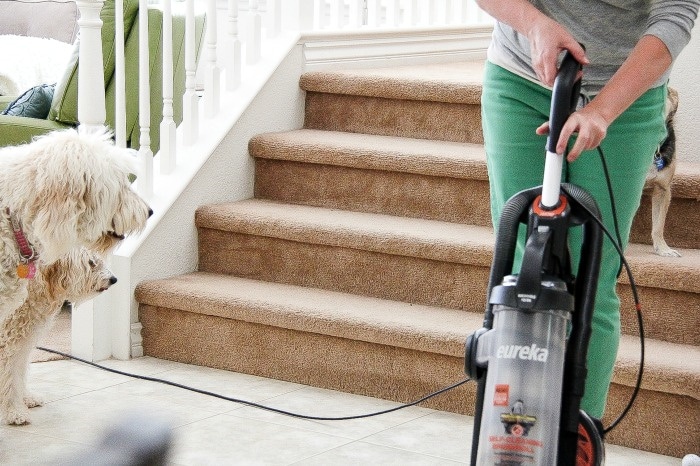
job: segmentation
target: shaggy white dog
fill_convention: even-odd
[[[129,175],[135,172],[134,150],[116,148],[108,131],[86,134],[70,129],[49,133],[28,144],[0,149],[0,319],[21,306],[27,297],[27,285],[39,265],[50,264],[73,249],[83,246],[99,252],[107,251],[126,235],[142,230],[151,211],[147,204],[132,190]]]
[[[39,339],[42,330],[46,329],[60,311],[65,300],[77,303],[93,298],[101,292],[106,290],[117,281],[100,257],[84,248],[79,248],[49,265],[40,265],[34,279],[29,282],[29,297],[21,307],[9,313],[0,324],[0,415],[7,424],[25,424],[29,422],[28,408],[39,406],[43,404],[40,398],[33,396],[26,391],[26,375],[30,354]]]

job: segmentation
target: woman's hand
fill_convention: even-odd
[[[569,50],[576,60],[583,65],[587,65],[589,61],[582,47],[567,30],[558,23],[545,15],[541,15],[531,25],[526,32],[530,47],[533,68],[541,82],[547,86],[552,87],[557,74],[558,59],[562,51]]]
[[[568,162],[576,160],[583,151],[590,150],[598,147],[607,134],[607,129],[610,123],[593,107],[589,105],[580,110],[575,112],[569,116],[562,129],[555,151],[559,154],[564,154],[569,140],[573,134],[577,134],[577,138],[567,157]],[[536,133],[540,135],[546,135],[549,131],[549,121],[537,128]]]

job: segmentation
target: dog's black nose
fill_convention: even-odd
[[[115,276],[111,276],[109,280],[110,285],[114,285],[117,281],[117,278]]]
[[[152,216],[153,215],[153,211],[150,207],[148,210],[148,217]]]

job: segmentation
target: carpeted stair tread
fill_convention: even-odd
[[[183,311],[306,332],[458,357],[463,357],[465,338],[482,325],[482,315],[447,308],[415,305],[318,289],[251,280],[227,275],[195,272],[175,277],[141,282],[136,288],[135,297],[140,304]],[[682,395],[700,399],[700,348],[647,339],[644,384],[645,389]],[[639,343],[635,336],[623,336],[617,358],[614,382],[628,387],[635,384],[639,361]]]
[[[483,316],[453,309],[410,304],[305,287],[259,281],[219,274],[197,272],[166,279],[142,282],[136,287],[135,298],[143,304],[198,313],[295,330],[358,340],[420,351],[433,352],[450,356],[463,357],[465,337],[481,326]]]
[[[674,197],[694,199],[700,202],[700,162],[678,160],[677,165],[672,184],[672,193]]]
[[[399,99],[468,104],[480,104],[483,69],[483,61],[461,61],[437,64],[400,66],[383,68],[306,72],[301,76],[300,85],[303,90],[308,91]]]
[[[642,387],[647,389],[688,396],[700,401],[700,346],[678,344],[647,338],[645,338],[645,363]],[[640,344],[638,336],[628,335],[623,335],[619,347],[613,382],[632,387],[636,382],[640,359]]]
[[[196,226],[201,227],[235,231],[241,233],[266,236],[333,246],[340,246],[384,253],[410,256],[490,267],[493,238],[492,228],[413,218],[287,204],[255,199],[241,201],[201,206],[196,211]]]
[[[636,283],[643,286],[696,293],[700,293],[700,249],[678,249],[682,256],[669,258],[654,254],[649,245],[630,244],[625,252],[625,256],[630,265]],[[629,283],[627,273],[621,273],[620,282]],[[692,311],[696,314],[700,314],[700,301],[699,308]],[[700,337],[698,343],[700,344]]]
[[[370,251],[448,261],[490,267],[495,239],[492,228],[430,220],[289,204],[257,199],[249,199],[235,202],[205,205],[197,208],[196,221],[197,227],[235,231],[240,233],[273,237],[294,241],[346,247]],[[681,250],[683,256],[679,258],[663,257],[653,254],[649,246],[632,244],[628,248],[625,255],[632,268],[636,285],[700,293],[700,250]],[[628,283],[627,275],[620,274],[620,283]]]
[[[335,165],[355,168],[404,172],[425,175],[484,180],[488,179],[483,146],[478,144],[377,135],[308,129],[272,133],[265,133],[254,136],[249,143],[249,154],[254,157],[320,164]]]

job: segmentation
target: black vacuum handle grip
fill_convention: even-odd
[[[575,111],[580,91],[581,80],[577,78],[582,66],[569,51],[566,51],[554,83],[550,111],[549,130],[549,134],[546,147],[549,152],[556,153],[556,147],[563,127],[569,116]]]

